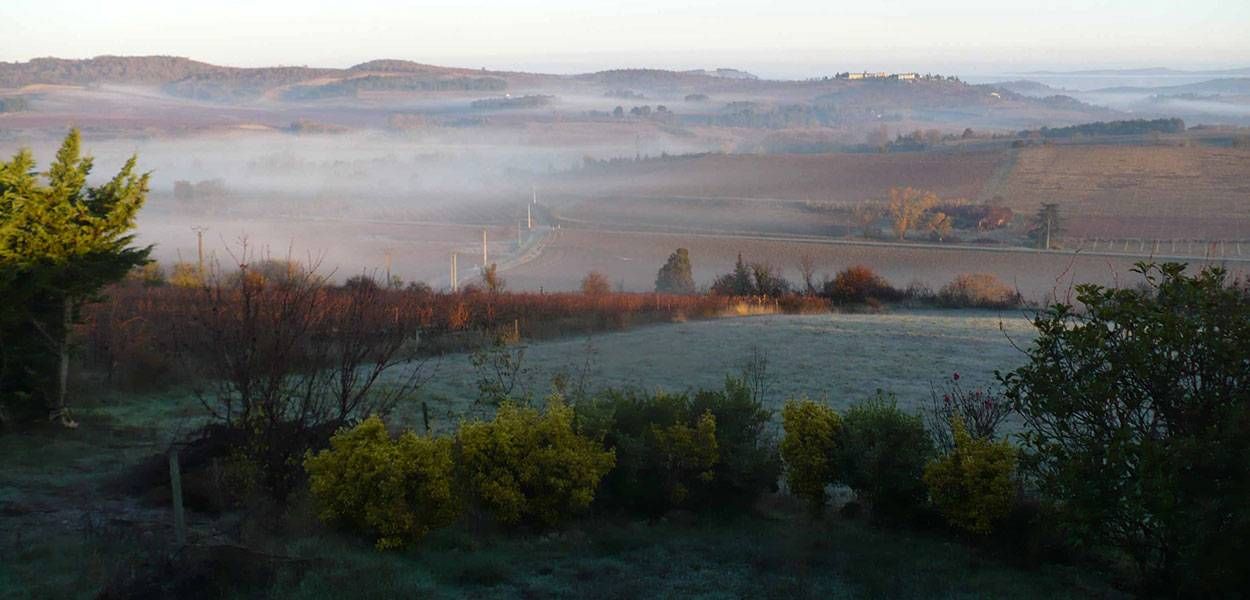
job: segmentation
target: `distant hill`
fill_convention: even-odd
[[[118,56],[100,56],[91,59],[77,60],[54,58],[38,58],[25,62],[0,62],[0,87],[18,87],[34,84],[54,84],[83,85],[103,83],[159,84],[181,79],[191,76],[221,71],[227,68],[179,57],[161,56],[126,57]]]
[[[1250,77],[1245,78],[1226,78],[1187,84],[1171,86],[1149,87],[1115,87],[1093,90],[1099,93],[1138,93],[1160,95],[1204,94],[1250,94]]]
[[[1026,96],[1040,97],[1054,95],[1059,93],[1063,90],[1042,83],[1030,80],[1017,80],[1015,81],[997,82],[988,85],[998,88]]]
[[[759,77],[749,72],[728,68],[720,68],[713,70],[702,69],[683,71],[686,73],[714,77],[733,79],[758,80]]]
[[[1024,73],[1024,75],[1069,76],[1210,76],[1216,77],[1221,76],[1250,76],[1250,67],[1215,70],[1181,70],[1159,67],[1153,68],[1119,69],[1080,70],[1076,71],[1032,71]]]

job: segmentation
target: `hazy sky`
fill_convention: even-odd
[[[572,72],[624,66],[681,68],[735,66],[774,76],[798,77],[862,68],[977,73],[1035,69],[1164,66],[1184,68],[1250,66],[1250,0],[1129,0],[1030,2],[965,0],[925,1],[669,0],[549,0],[542,2],[486,0],[436,0],[431,2],[274,0],[0,0],[0,60],[12,61],[41,56],[86,57],[102,54],[171,54],[237,66],[285,64],[345,66],[373,58],[399,58],[457,66]]]

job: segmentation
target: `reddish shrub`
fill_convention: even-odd
[[[865,303],[872,299],[881,302],[889,302],[901,300],[904,296],[903,292],[894,288],[882,277],[866,266],[856,265],[838,273],[832,281],[826,282],[821,293],[835,302],[842,303]]]

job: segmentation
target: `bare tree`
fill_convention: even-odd
[[[214,265],[203,286],[189,294],[186,321],[179,323],[179,355],[188,369],[198,374],[196,396],[217,422],[205,431],[206,436],[218,436],[254,466],[259,484],[277,497],[285,497],[299,477],[298,463],[306,450],[322,445],[335,430],[370,414],[386,414],[400,401],[411,396],[422,383],[423,361],[417,359],[418,327],[402,300],[411,295],[366,285],[333,288],[317,272],[316,266],[285,269],[275,277],[266,277],[252,271],[245,248],[238,273],[225,275]]]
[[[860,229],[863,236],[868,237],[873,237],[873,227],[883,215],[882,207],[874,203],[862,203],[854,207],[851,212],[852,218],[856,226]]]

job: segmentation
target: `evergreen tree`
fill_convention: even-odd
[[[733,272],[718,277],[712,286],[712,292],[719,295],[734,296],[748,296],[756,294],[752,268],[745,263],[739,252]]]
[[[1057,203],[1043,203],[1032,220],[1029,235],[1041,249],[1049,250],[1052,246],[1053,239],[1063,231],[1062,221]]]
[[[656,280],[656,293],[691,294],[695,293],[695,287],[688,250],[684,248],[679,248],[672,254],[658,272]]]
[[[134,219],[147,197],[149,175],[135,173],[136,158],[132,156],[112,180],[94,188],[86,183],[94,161],[80,154],[80,133],[72,129],[63,142],[48,173],[36,173],[32,153],[23,149],[9,162],[0,163],[0,296],[5,299],[0,305],[0,410],[9,407],[27,419],[40,408],[46,408],[52,418],[70,427],[75,425],[66,411],[72,327],[83,304],[96,299],[103,286],[121,279],[133,268],[146,263],[151,247],[132,248]]]

